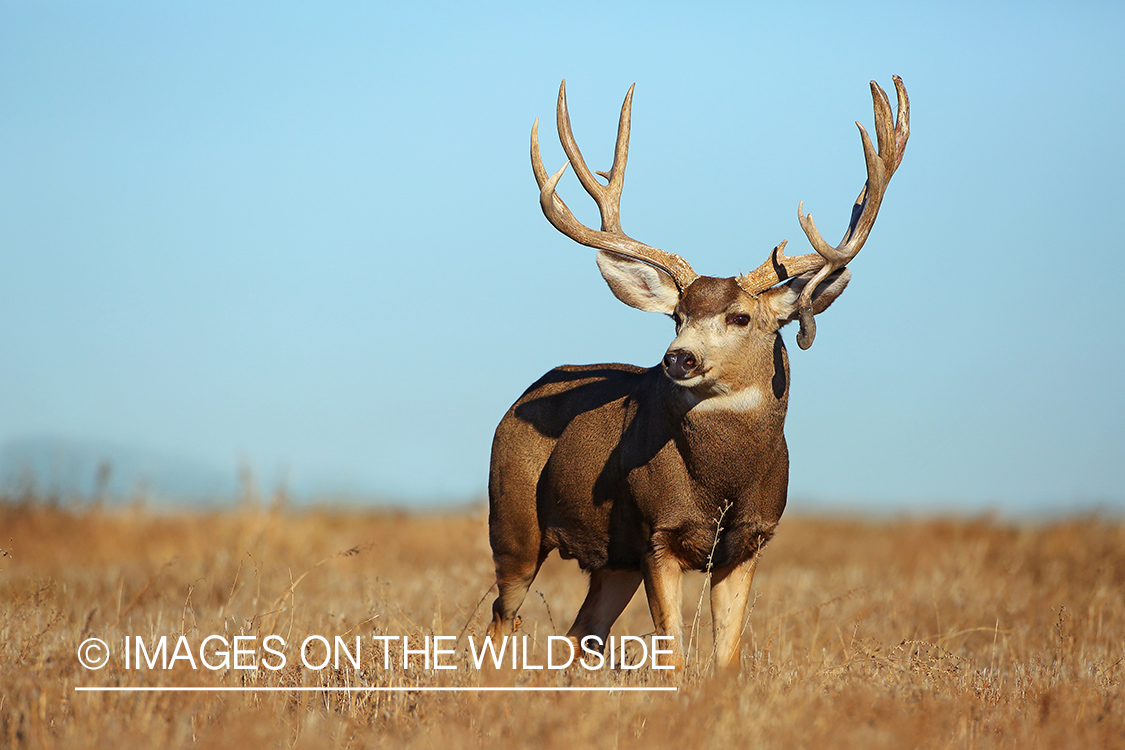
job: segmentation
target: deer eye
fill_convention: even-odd
[[[681,316],[677,313],[672,313],[671,317],[674,323],[677,328],[681,325],[682,321]]]
[[[749,325],[750,321],[750,315],[743,313],[737,314],[729,314],[726,319],[727,325],[736,325],[742,327]]]

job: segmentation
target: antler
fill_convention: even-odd
[[[548,176],[540,155],[537,130],[538,119],[533,126],[531,141],[531,158],[534,174],[541,190],[540,201],[544,214],[554,227],[567,236],[584,245],[636,259],[662,270],[674,280],[681,292],[698,276],[683,257],[654,248],[629,237],[622,231],[620,221],[620,201],[628,152],[631,104],[635,84],[631,86],[622,106],[613,161],[610,172],[596,172],[608,181],[607,185],[601,185],[586,165],[573,134],[567,108],[564,79],[560,86],[557,109],[557,127],[562,145],[569,160],[555,175]],[[558,181],[571,163],[580,182],[597,204],[601,217],[601,231],[595,230],[580,223],[555,191]]]
[[[803,214],[803,201],[798,205],[798,219],[816,253],[789,258],[783,254],[785,241],[776,247],[767,261],[754,271],[739,278],[739,282],[749,293],[756,294],[786,279],[815,271],[815,275],[804,287],[798,300],[798,314],[801,328],[796,340],[802,349],[810,348],[815,338],[815,324],[811,303],[814,290],[825,278],[851,261],[864,245],[874,223],[889,180],[901,162],[909,135],[909,100],[901,78],[894,76],[898,108],[897,120],[892,115],[889,100],[883,89],[874,81],[870,82],[873,101],[878,150],[873,147],[867,132],[860,123],[856,123],[860,131],[867,169],[867,179],[854,204],[850,223],[839,245],[832,247],[821,237],[810,215]]]

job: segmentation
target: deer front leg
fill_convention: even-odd
[[[735,565],[717,569],[712,573],[711,586],[711,605],[716,669],[733,667],[737,669],[740,664],[739,656],[742,625],[758,557],[758,555]]]
[[[655,627],[656,636],[671,636],[672,640],[673,664],[676,671],[682,670],[684,665],[682,642],[683,621],[682,616],[682,589],[683,569],[678,559],[668,553],[664,546],[654,541],[653,549],[648,552],[642,562],[642,572],[650,610]]]

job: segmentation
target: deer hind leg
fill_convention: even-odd
[[[711,606],[716,669],[732,667],[736,669],[740,666],[739,656],[742,627],[758,556],[755,556],[738,564],[715,570],[712,574],[711,585]]]
[[[510,635],[517,630],[519,622],[516,614],[521,605],[549,550],[540,549],[533,557],[506,554],[494,556],[497,578],[498,595],[493,604],[493,617],[486,634],[495,638]]]
[[[575,641],[576,646],[580,645],[583,638],[595,635],[599,640],[598,651],[604,645],[612,626],[634,595],[642,580],[641,571],[619,570],[604,568],[591,573],[588,593],[567,635]]]
[[[495,570],[498,595],[493,604],[493,615],[486,634],[496,637],[511,635],[518,627],[517,613],[550,548],[544,544],[537,514],[537,473],[529,463],[518,461],[499,447],[502,433],[508,424],[506,417],[498,428],[489,479],[489,538]]]

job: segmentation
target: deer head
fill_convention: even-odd
[[[800,320],[799,347],[809,349],[816,335],[815,318],[841,293],[851,277],[845,266],[861,249],[873,226],[888,182],[901,161],[909,134],[909,101],[900,77],[894,76],[898,102],[897,122],[886,94],[873,80],[870,85],[874,104],[877,149],[858,121],[868,177],[854,204],[850,222],[841,242],[833,247],[824,240],[799,202],[797,219],[816,252],[792,257],[784,255],[785,241],[778,244],[760,267],[748,274],[723,279],[697,275],[685,259],[637,241],[622,232],[619,209],[629,145],[631,105],[634,88],[630,88],[622,106],[612,167],[608,172],[590,172],[573,136],[563,80],[558,96],[557,127],[568,162],[552,176],[547,173],[540,156],[537,119],[532,129],[531,158],[544,214],[559,231],[578,242],[599,250],[596,263],[615,296],[634,308],[671,315],[678,333],[662,360],[665,372],[673,381],[704,397],[738,389],[737,373],[723,372],[726,362],[746,361],[738,354],[752,352],[788,321]],[[559,180],[569,165],[599,208],[602,228],[595,230],[580,223],[555,191]]]

